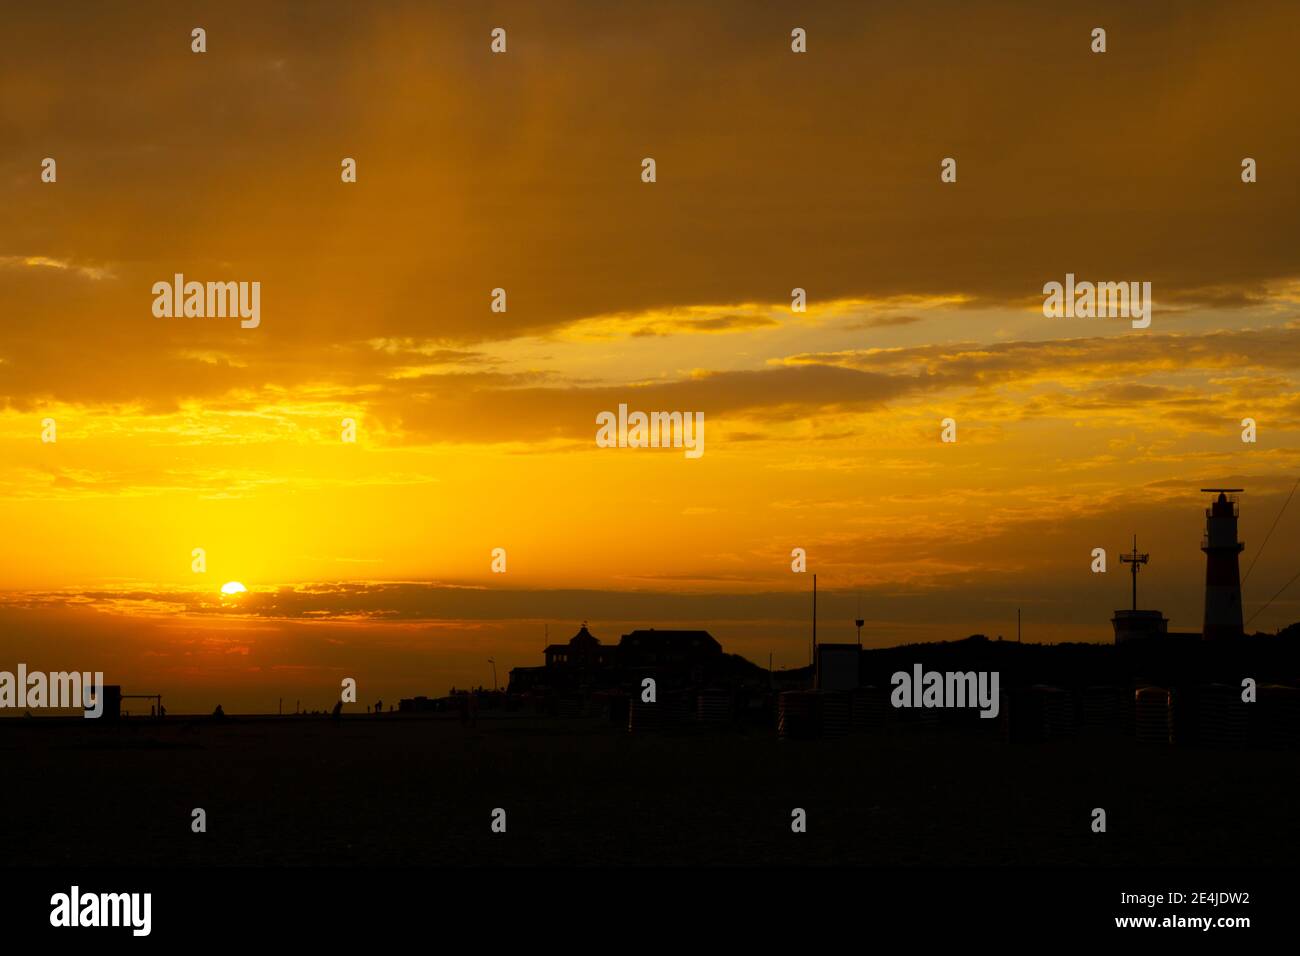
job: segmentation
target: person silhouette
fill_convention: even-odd
[[[382,700],[375,705],[374,713],[378,714],[382,712]]]
[[[212,716],[218,719],[224,718],[225,714],[222,705],[218,704],[215,709]]]

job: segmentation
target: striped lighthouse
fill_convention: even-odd
[[[1237,538],[1238,501],[1235,495],[1243,489],[1209,488],[1201,491],[1218,494],[1206,512],[1207,523],[1201,549],[1206,555],[1206,589],[1202,637],[1206,640],[1240,637],[1244,632],[1238,556],[1245,546]]]

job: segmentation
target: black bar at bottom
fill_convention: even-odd
[[[946,939],[976,941],[1062,941],[1097,937],[1182,940],[1194,935],[1227,943],[1248,938],[1285,938],[1294,929],[1294,869],[960,868],[495,868],[219,868],[184,869],[0,869],[0,928],[7,942],[36,937],[85,944],[195,941],[208,945],[253,941],[329,945],[349,940],[372,944],[404,938],[438,947],[453,939],[489,946],[660,941],[677,948],[696,938],[770,945],[776,939],[881,941],[901,933],[921,944]],[[141,929],[142,911],[124,911],[118,927],[52,926],[57,893],[70,897],[74,885],[84,908],[87,895],[149,893],[149,936],[136,936],[129,915]],[[127,904],[115,897],[105,915]]]

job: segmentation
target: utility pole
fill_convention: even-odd
[[[492,665],[493,677],[493,691],[495,692],[497,689],[497,679],[496,668],[494,659],[489,659],[488,662]]]
[[[814,572],[813,579],[813,603],[812,626],[812,651],[810,665],[815,667],[816,659],[816,628],[817,606],[817,576]]]
[[[858,648],[861,649],[861,629],[865,622],[861,617],[861,606],[860,593],[859,591],[858,600],[858,613],[855,622],[857,633],[857,640]]]

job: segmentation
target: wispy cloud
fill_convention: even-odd
[[[111,268],[103,266],[79,264],[68,260],[42,256],[0,256],[0,268],[23,268],[52,269],[65,272],[94,281],[116,278]]]

